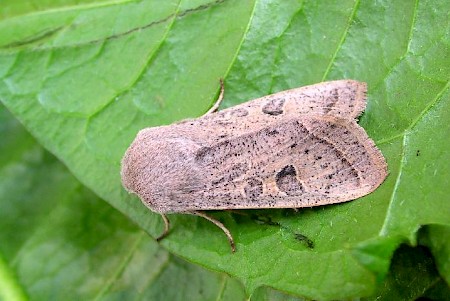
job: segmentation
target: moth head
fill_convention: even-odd
[[[186,192],[194,187],[198,177],[192,163],[194,150],[198,148],[194,142],[184,137],[156,137],[143,130],[137,136],[126,152],[122,160],[121,176],[124,187],[130,192],[138,195],[145,205],[153,211],[160,213],[165,213],[173,211],[174,195],[178,192]]]

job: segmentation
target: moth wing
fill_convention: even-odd
[[[243,103],[239,105],[210,114],[194,120],[189,120],[178,123],[177,131],[191,137],[195,140],[203,140],[213,144],[218,137],[232,137],[236,132],[241,133],[247,132],[259,127],[276,123],[283,119],[296,118],[313,115],[337,117],[353,121],[364,110],[366,103],[366,93],[367,87],[365,83],[352,80],[337,80],[284,91]],[[185,130],[191,125],[191,130]],[[217,135],[220,131],[221,135]]]
[[[311,150],[313,154],[313,165],[310,169],[310,176],[303,182],[311,192],[318,191],[323,195],[316,205],[335,203],[356,199],[374,191],[385,179],[388,174],[386,162],[381,152],[367,134],[364,129],[354,121],[328,116],[322,119],[306,118],[302,123],[306,129],[316,137],[319,142]],[[322,159],[327,157],[330,159],[323,161]]]
[[[319,118],[315,116],[305,116],[301,118],[289,119],[259,129],[250,134],[246,134],[203,148],[197,153],[196,161],[203,170],[209,181],[202,191],[197,192],[197,199],[208,199],[208,208],[200,204],[192,204],[194,209],[201,209],[286,208],[314,206],[348,201],[368,194],[381,184],[387,174],[386,163],[381,153],[360,126],[353,120],[327,116]]]
[[[366,97],[367,87],[366,83],[353,80],[336,80],[293,89],[280,92],[261,98],[255,101],[262,101],[266,103],[263,107],[263,111],[270,109],[276,114],[278,109],[278,114],[291,115],[306,114],[325,115],[349,119],[355,119],[364,111],[366,104]]]

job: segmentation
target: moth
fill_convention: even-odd
[[[218,112],[214,112],[223,97],[223,84],[218,102],[209,112],[200,118],[185,120],[171,125],[148,128],[141,130],[124,155],[122,162],[121,176],[124,187],[130,192],[136,194],[149,209],[160,214],[165,222],[165,230],[158,240],[168,235],[170,224],[165,214],[174,213],[196,214],[210,220],[224,231],[234,252],[235,244],[231,233],[223,224],[202,212],[209,210],[239,209],[288,208],[310,207],[349,201],[371,193],[383,182],[387,175],[387,165],[383,156],[361,126],[355,120],[365,109],[367,87],[365,83],[352,80],[336,80],[289,90],[262,97]]]

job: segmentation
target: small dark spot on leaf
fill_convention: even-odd
[[[295,239],[306,244],[306,245],[309,249],[313,249],[314,247],[314,243],[311,239],[304,235],[299,233],[294,233],[294,235]]]

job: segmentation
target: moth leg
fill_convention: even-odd
[[[227,237],[228,240],[233,254],[236,250],[234,240],[231,234],[231,233],[222,223],[215,219],[199,211],[190,211],[192,212],[188,212],[188,213],[202,217],[213,223],[223,231]]]
[[[245,217],[249,216],[249,214],[244,212],[242,211],[244,210],[228,209],[223,209],[223,211],[238,215],[243,216],[247,216]]]
[[[156,241],[160,241],[168,235],[170,227],[170,222],[166,215],[161,213],[160,214],[163,220],[165,225],[163,233],[158,237],[157,236]]]
[[[210,114],[216,111],[220,105],[223,99],[224,93],[224,84],[223,79],[220,79],[220,93],[218,98],[215,103],[203,116]]]

